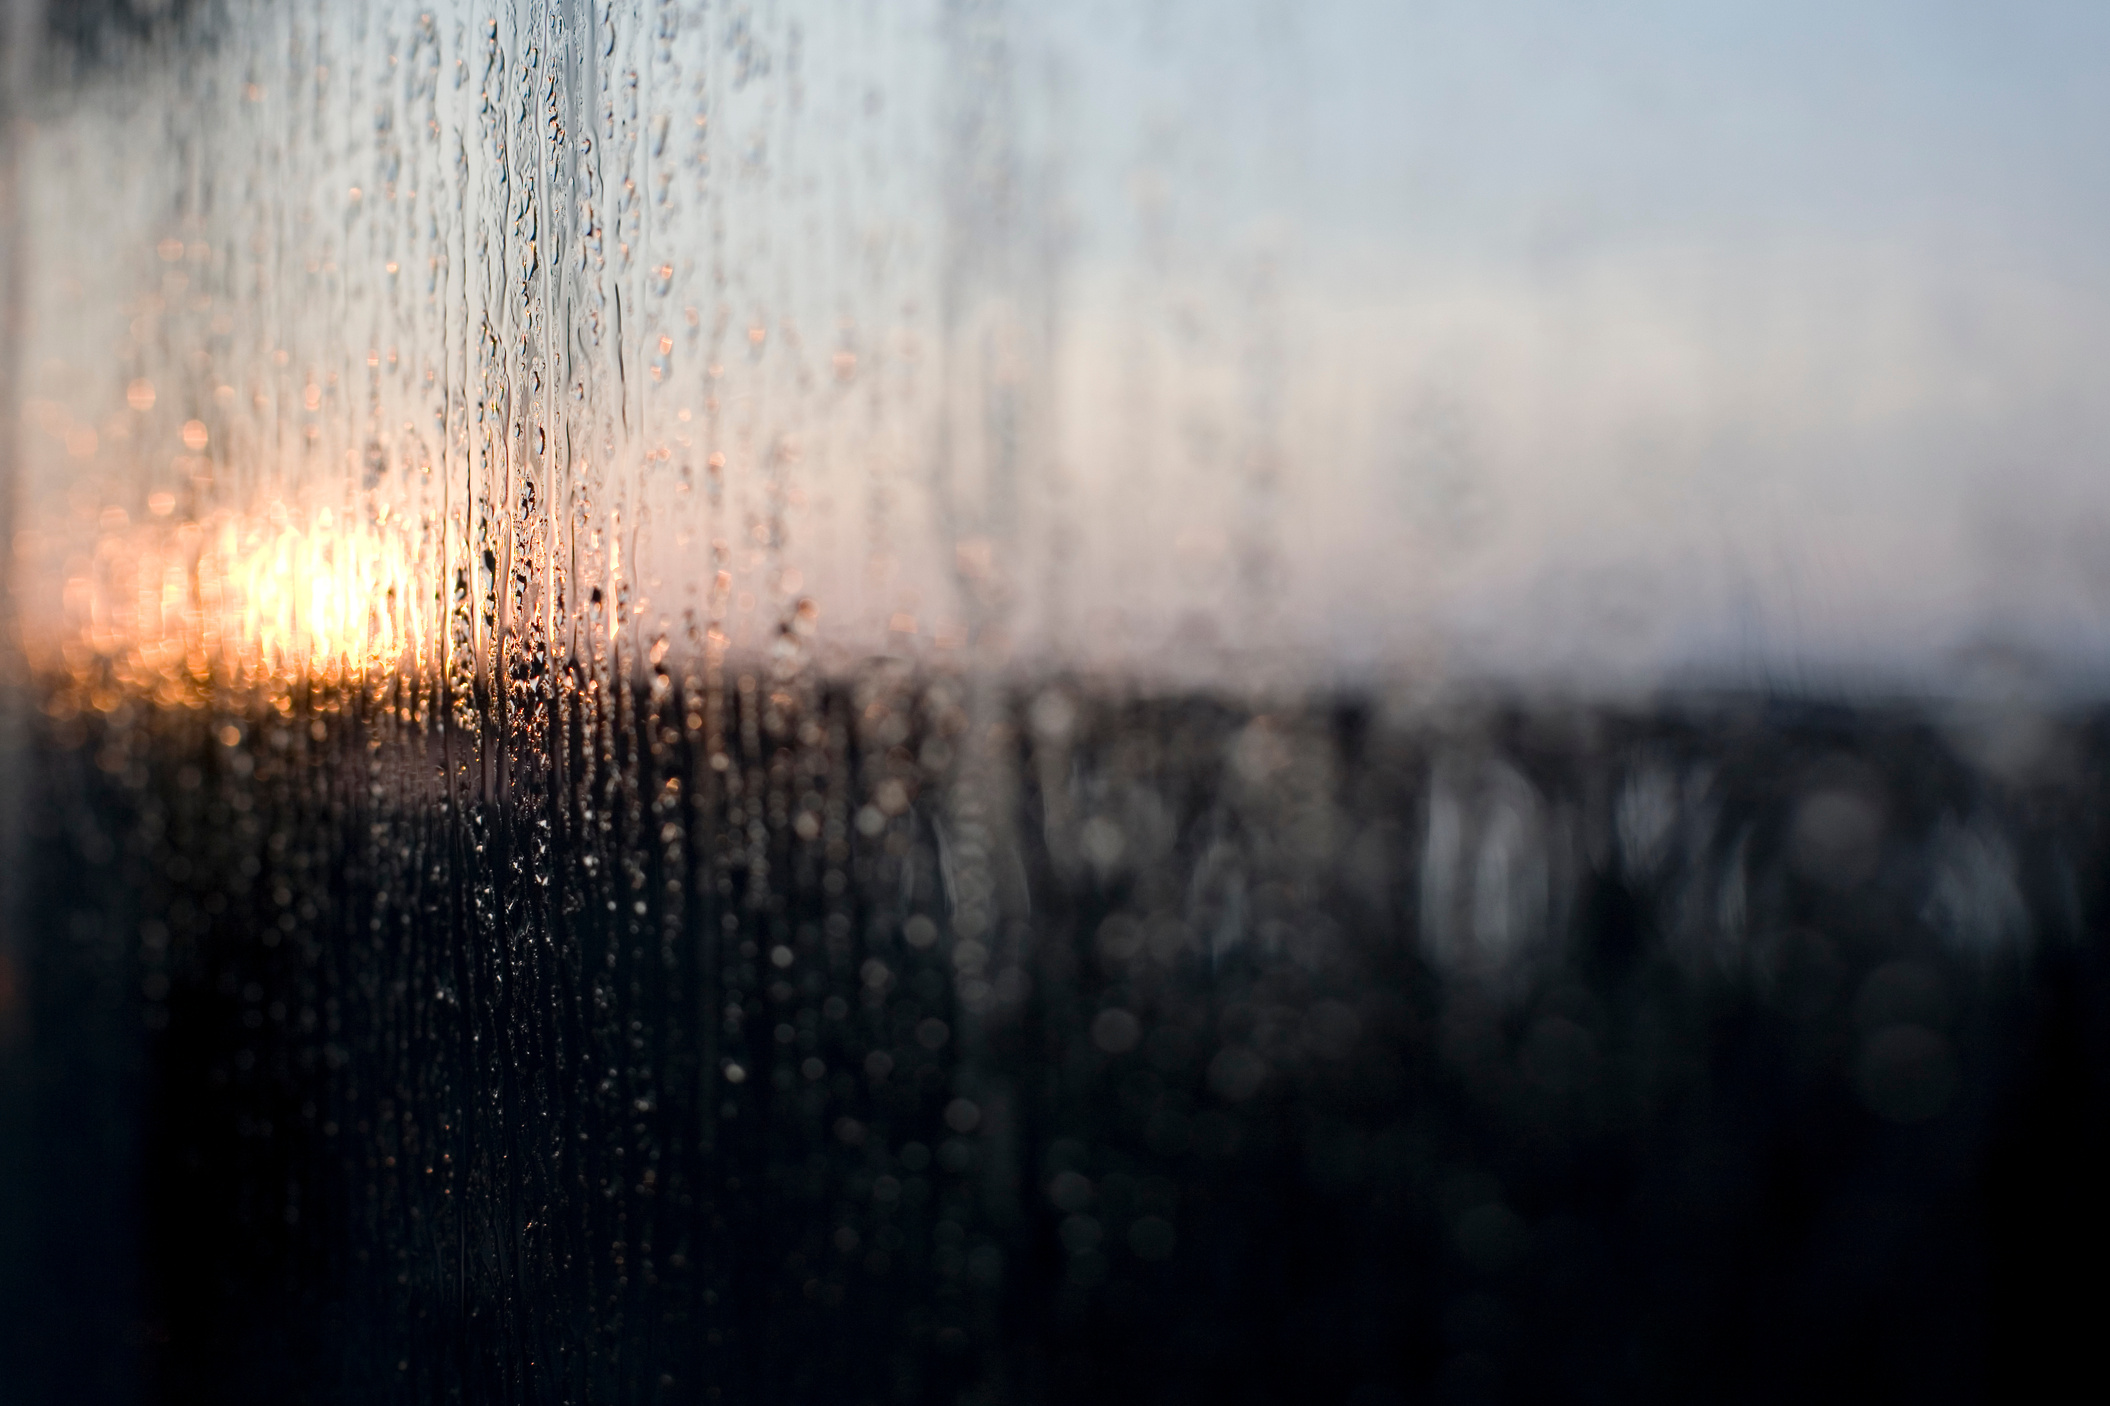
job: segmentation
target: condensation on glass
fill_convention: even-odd
[[[137,1315],[70,1358],[182,1389],[324,1390],[358,1400],[1023,1400],[1173,1392],[1379,1401],[1490,1369],[1522,1321],[1587,1357],[1593,1320],[1533,1297],[1587,1282],[1645,1318],[1681,1291],[1622,1278],[1621,1226],[1731,1263],[1721,1204],[1763,1227],[1733,1136],[1786,1119],[1771,1070],[1823,1068],[1832,1104],[1899,1138],[1974,1105],[1995,1077],[1970,1059],[2000,969],[2081,931],[2092,833],[2066,810],[2095,733],[2037,702],[2089,670],[2060,603],[2101,598],[2082,551],[2033,547],[2089,491],[2056,453],[1982,541],[1956,526],[1984,493],[1971,446],[2053,404],[2080,435],[2104,413],[2023,344],[2042,331],[2083,367],[2102,334],[2040,265],[1972,268],[1839,216],[1840,240],[1738,243],[1735,203],[1588,150],[1518,159],[1506,123],[1565,131],[1573,99],[1539,48],[1476,106],[1443,79],[1476,31],[1440,6],[1420,29],[1358,5],[599,0],[345,4],[225,0],[75,26],[9,139],[7,357],[18,805],[0,1013],[64,1071],[46,1105],[108,1111],[105,1133],[6,1172],[53,1202],[134,1176],[98,1232]],[[1793,692],[1823,674],[1922,685],[1954,664],[1960,687],[2036,703],[1840,723],[1708,694],[1657,714],[1602,705],[1673,679]],[[1703,1062],[1722,1010],[1774,1039],[1745,1083]],[[2037,569],[1978,592],[1906,570],[1929,553]],[[1678,1192],[1589,1199],[1656,1154],[1667,1127]],[[1930,464],[1924,506],[1871,525],[1866,508]],[[1937,1176],[1901,1192],[1900,1224],[1947,1204]],[[1609,104],[1608,131],[1650,131],[1648,95]]]

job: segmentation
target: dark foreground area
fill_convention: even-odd
[[[1405,715],[1353,698],[1278,710],[1060,686],[980,695],[958,682],[879,672],[843,685],[796,680],[568,694],[477,727],[410,722],[373,699],[38,715],[29,752],[1,1096],[0,1393],[10,1402],[1217,1402],[1971,1400],[2096,1377],[2096,1269],[2110,1258],[2110,897],[2107,722],[1705,699],[1640,714],[1495,704]]]

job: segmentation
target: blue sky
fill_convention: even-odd
[[[1282,628],[1378,667],[1428,649],[1459,670],[1563,668],[1585,675],[1876,673],[1924,689],[1953,683],[1955,660],[1994,639],[2016,641],[2056,675],[2100,678],[2110,651],[2110,475],[2110,399],[2100,387],[2110,327],[2110,6],[2063,3],[1400,3],[1256,3],[1094,7],[1048,26],[1047,47],[1068,79],[1059,150],[1078,228],[1074,411],[1129,391],[1092,371],[1152,297],[1238,340],[1241,258],[1274,249],[1292,305],[1281,324],[1289,487],[1277,495],[1291,578]],[[1195,471],[1162,507],[1192,517],[1229,491]],[[1165,396],[1237,421],[1237,392],[1173,389]],[[1080,430],[1079,461],[1120,461],[1106,435]],[[1417,450],[1431,416],[1465,449]],[[1150,220],[1168,257],[1143,276]],[[1455,524],[1428,503],[1478,502]],[[1093,276],[1114,280],[1094,324]],[[1574,607],[1609,581],[1604,609]],[[1133,547],[1108,549],[1114,578]],[[1146,473],[1116,476],[1132,498]]]
[[[1987,643],[2013,643],[2058,687],[2110,678],[2110,4],[1497,0],[1014,0],[1002,72],[963,72],[944,40],[949,8],[938,0],[784,0],[755,11],[757,31],[786,56],[797,24],[805,95],[793,103],[789,61],[711,95],[712,133],[769,160],[714,166],[731,227],[728,293],[706,290],[696,259],[714,245],[700,198],[658,217],[650,235],[700,306],[723,295],[733,319],[859,329],[874,350],[942,335],[1035,358],[1008,587],[1021,650],[1073,651],[1115,668],[1157,669],[1190,637],[1367,675],[1555,672],[1612,683],[1690,674],[1773,679],[1865,672],[1914,688],[1949,688]],[[787,517],[798,569],[838,620],[945,617],[960,514],[938,510],[975,466],[938,481],[932,431],[976,392],[899,361],[867,418],[828,418],[779,354],[735,365],[756,433],[812,440]],[[128,375],[106,356],[161,268],[157,123],[86,104],[43,143],[51,231],[38,356],[82,371],[77,419],[109,428]],[[949,113],[997,82],[1019,157],[1014,257],[973,287],[978,324],[937,328],[962,230],[948,228]],[[339,352],[321,318],[292,318],[312,375]],[[229,362],[229,404],[254,405],[276,369]],[[729,478],[735,504],[763,503],[782,486],[749,465]],[[338,210],[351,177],[322,163],[306,198]],[[701,396],[699,357],[669,373],[667,400]],[[699,73],[722,33],[689,26],[681,50]],[[673,591],[696,585],[680,531],[664,571]],[[473,132],[472,88],[446,89],[446,120]],[[141,168],[78,162],[94,141],[132,152]],[[875,455],[887,463],[884,513],[864,511]],[[449,3],[445,43],[468,42],[467,3]],[[361,173],[367,127],[353,122],[342,154]],[[333,37],[349,61],[386,26]],[[118,287],[104,271],[120,253],[145,283]],[[41,487],[59,496],[78,474],[62,457]],[[864,574],[876,557],[900,566],[883,588]]]
[[[1676,226],[1734,242],[1804,223],[1933,239],[1994,239],[2075,258],[2105,211],[2110,179],[2110,7],[2076,4],[1816,3],[1344,4],[1305,7],[1310,173],[1322,210],[1412,238],[1499,239],[1566,211],[1608,239]]]

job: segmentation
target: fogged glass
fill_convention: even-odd
[[[9,9],[3,357],[12,499],[6,936],[0,955],[5,1304],[26,1399],[863,1401],[1677,1399],[1853,1380],[1942,1395],[2002,1379],[2051,1312],[2019,1247],[2066,1226],[2100,1117],[2101,569],[2105,19],[2049,2],[1999,18],[1906,6],[1154,3],[226,0]]]

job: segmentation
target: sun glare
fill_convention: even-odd
[[[390,520],[365,520],[325,507],[304,510],[273,499],[254,512],[219,511],[201,520],[131,522],[121,513],[106,514],[91,553],[68,560],[60,625],[49,636],[27,640],[34,664],[73,687],[56,690],[54,706],[111,709],[126,695],[168,704],[205,701],[222,689],[283,691],[304,684],[333,688],[380,680],[422,681],[436,659],[441,597],[438,562],[416,553],[411,534]]]

